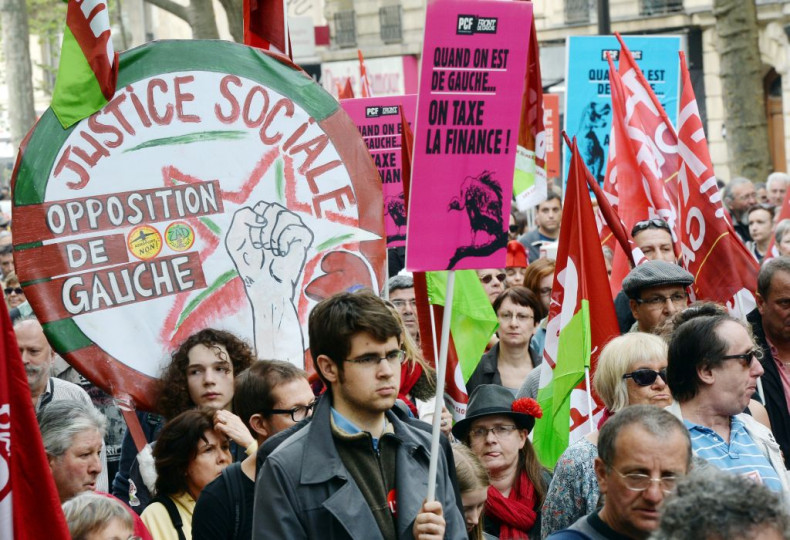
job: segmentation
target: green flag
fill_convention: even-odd
[[[487,295],[474,270],[460,270],[455,272],[451,326],[451,334],[459,361],[464,382],[467,381],[477,366],[487,344],[497,327],[497,319]],[[447,272],[426,272],[426,278],[429,302],[434,305],[445,305],[445,295],[447,283]],[[452,372],[448,364],[448,374]]]

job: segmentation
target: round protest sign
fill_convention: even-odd
[[[122,54],[115,97],[100,111],[65,131],[48,109],[23,144],[14,174],[14,235],[16,264],[26,295],[56,350],[90,380],[116,397],[131,397],[138,407],[152,409],[156,379],[179,342],[206,326],[229,330],[254,345],[260,359],[282,359],[304,366],[307,347],[307,316],[314,303],[339,291],[381,287],[385,260],[381,182],[357,129],[331,96],[297,67],[254,49],[222,41],[165,41],[146,45]]]

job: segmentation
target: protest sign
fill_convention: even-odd
[[[602,187],[606,170],[612,114],[607,52],[617,64],[621,46],[614,36],[570,36],[567,41],[567,58],[565,118],[564,129],[570,137],[576,136],[582,160]],[[677,57],[681,42],[679,36],[624,36],[624,40],[666,112],[670,121],[676,123],[679,99],[679,68]],[[564,176],[567,177],[570,161],[570,151],[564,151]]]
[[[503,267],[505,262],[508,216],[510,207],[520,114],[533,5],[525,2],[469,1],[432,1],[427,8],[417,118],[407,241],[407,269],[417,271]]]
[[[546,134],[546,172],[547,178],[557,178],[560,174],[560,155],[561,151],[560,136],[560,131],[559,94],[543,94],[544,123]],[[554,185],[559,185],[558,180]]]
[[[142,408],[151,408],[155,381],[172,350],[191,333],[209,326],[231,331],[255,346],[257,357],[287,360],[303,367],[307,348],[306,316],[314,303],[337,292],[365,287],[379,290],[383,281],[385,252],[380,181],[359,133],[339,104],[307,75],[285,59],[236,44],[218,41],[161,41],[121,54],[118,92],[102,110],[64,131],[50,111],[45,112],[21,149],[14,175],[14,235],[16,264],[26,294],[54,348],[91,381],[116,397],[129,396]]]
[[[416,106],[416,94],[409,95],[342,100],[341,104],[359,130],[378,169],[382,184],[385,226],[387,237],[387,248],[404,247],[406,235],[406,210],[402,180],[401,145],[401,121],[400,110],[402,106],[407,121],[413,125]]]

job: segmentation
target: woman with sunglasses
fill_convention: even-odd
[[[535,321],[542,317],[542,307],[536,296],[528,288],[516,286],[506,290],[497,297],[493,305],[499,324],[499,342],[483,355],[477,367],[470,377],[466,384],[468,395],[471,395],[475,388],[482,384],[496,384],[508,388],[514,397],[529,373],[541,363],[541,357],[529,347],[535,328]]]
[[[5,278],[3,285],[4,285],[4,295],[8,309],[10,310],[22,304],[26,301],[26,297],[15,272],[10,272]]]
[[[500,268],[494,269],[484,269],[476,271],[490,302],[493,304],[499,294],[504,290],[506,278],[506,273],[504,269]]]
[[[672,398],[666,382],[667,352],[667,343],[657,336],[639,332],[633,332],[615,338],[608,343],[599,357],[593,381],[594,388],[606,407],[600,426],[611,416],[627,406],[639,404],[652,405],[663,408],[671,404]],[[550,534],[568,527],[581,517],[590,513],[596,509],[600,493],[594,469],[594,460],[598,456],[597,447],[598,432],[594,432],[569,447],[558,460],[542,511],[542,533],[544,538]]]

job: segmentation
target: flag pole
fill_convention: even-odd
[[[447,363],[453,300],[454,282],[455,271],[449,270],[447,276],[447,286],[445,296],[445,302],[443,315],[439,357],[437,363],[435,406],[432,427],[432,435],[428,476],[429,482],[428,486],[427,501],[434,501],[436,488],[440,438],[441,414],[444,397],[445,375]]]
[[[591,431],[589,432],[592,433],[596,431],[593,418],[593,405],[591,395],[592,390],[591,385],[590,374],[590,370],[589,366],[585,366],[585,381],[587,390],[586,394],[588,405],[588,409],[589,413],[588,417]]]

